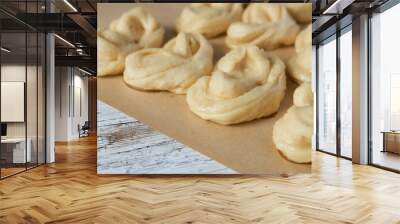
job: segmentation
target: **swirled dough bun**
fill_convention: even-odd
[[[163,48],[148,48],[137,51],[127,56],[125,65],[124,80],[129,86],[143,90],[158,90],[169,91],[178,94],[185,94],[190,86],[200,77],[206,75],[210,75],[213,65],[213,49],[209,42],[201,34],[195,33],[179,33],[176,37],[165,44]]]
[[[284,46],[288,46],[293,44],[300,29],[299,25],[295,21],[291,16],[286,8],[283,4],[271,3],[251,3],[246,9],[243,14],[242,21],[231,24],[227,31],[226,44],[232,48],[245,45],[253,44],[265,49],[270,50]]]
[[[312,64],[311,60],[312,56],[312,28],[311,24],[306,28],[297,36],[295,44],[295,49],[296,51],[294,55],[288,60],[287,65],[287,69],[288,73],[296,82],[300,84],[303,82],[311,82],[312,72]]]
[[[97,50],[98,67],[97,71],[99,76],[114,75],[122,74],[124,67],[126,55],[141,48],[158,47],[162,45],[164,33],[164,30],[151,14],[147,13],[143,8],[137,7],[122,15],[119,19],[115,20],[110,24],[109,29],[103,30],[99,30],[97,33]]]
[[[253,46],[240,47],[231,51],[219,60],[211,76],[203,76],[188,90],[187,97],[187,102],[191,111],[203,119],[226,125],[244,122],[268,116],[276,112],[279,108],[281,102],[285,94],[286,86],[285,65],[278,57],[267,53],[253,45]]]
[[[287,8],[292,17],[299,23],[311,23],[312,21],[312,3],[285,3],[285,5]]]
[[[296,163],[311,163],[311,140],[313,132],[313,95],[311,90],[311,86],[309,82],[304,82],[295,90],[294,97],[294,105],[288,109],[288,110],[275,124],[273,130],[273,141],[279,151],[284,158]]]
[[[176,28],[178,32],[197,32],[202,34],[207,38],[211,38],[216,36],[225,32],[231,23],[240,20],[243,10],[242,3],[192,3],[189,7],[184,8],[182,12],[178,18],[176,24]]]

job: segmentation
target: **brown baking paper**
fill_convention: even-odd
[[[289,174],[310,172],[311,164],[298,164],[287,161],[278,153],[272,139],[272,131],[274,123],[281,117],[292,104],[292,95],[296,85],[289,78],[287,92],[279,110],[274,116],[236,125],[226,126],[203,120],[192,113],[186,103],[185,95],[177,95],[166,92],[144,92],[133,89],[126,85],[121,76],[98,77],[98,99],[136,119],[194,149],[205,155],[242,174]],[[98,26],[105,29],[111,21],[117,18],[124,12],[139,5],[147,9],[167,30],[165,42],[172,38],[175,34],[174,29],[174,23],[184,4],[126,3],[104,3],[97,5],[98,11]],[[214,58],[215,62],[229,50],[224,43],[224,36],[210,40],[215,50]],[[294,52],[294,48],[285,48],[273,51],[285,61]]]

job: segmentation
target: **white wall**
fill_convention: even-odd
[[[88,78],[84,76],[80,71],[75,68],[67,67],[56,67],[56,80],[55,84],[56,88],[55,95],[55,136],[55,141],[70,141],[79,138],[78,125],[83,125],[88,119]],[[81,104],[81,114],[79,107]]]
[[[25,98],[25,82],[7,82],[1,81],[1,108],[5,108],[1,110],[1,122],[24,122],[24,111],[25,104],[24,106]]]
[[[72,109],[72,113],[73,117],[72,122],[72,134],[75,138],[79,136],[78,130],[77,128],[78,124],[82,126],[86,120],[87,122],[88,120],[88,78],[80,75],[75,74],[74,81],[73,86],[74,84],[74,92],[75,96],[71,96],[73,97],[75,101],[75,105]]]
[[[69,71],[67,67],[56,67],[55,70],[55,137],[55,141],[68,141],[68,137],[69,127],[68,123],[69,111],[68,112],[69,105],[68,100],[69,102],[69,97],[68,93],[69,91],[70,77],[67,72]]]

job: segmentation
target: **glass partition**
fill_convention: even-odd
[[[1,174],[3,178],[26,170],[26,162],[30,162],[31,151],[29,151],[29,143],[27,143],[26,106],[27,76],[27,68],[26,63],[27,59],[26,44],[26,32],[14,32],[10,33],[1,33],[1,46],[3,50],[1,50],[1,106],[0,105],[1,115],[2,132],[1,143]]]
[[[1,140],[0,149],[0,177],[1,179],[37,166],[37,165],[45,163],[45,66],[46,53],[45,48],[46,41],[45,35],[21,22],[13,21],[20,26],[7,27],[1,26],[5,23],[0,23],[0,83],[1,96],[0,101]],[[43,5],[43,1],[31,1],[28,8],[25,0],[18,3],[18,12],[23,13],[23,12],[36,13],[43,9],[39,5]],[[14,20],[15,19],[1,12],[0,13],[0,19]],[[0,6],[4,6],[7,2],[1,2]]]

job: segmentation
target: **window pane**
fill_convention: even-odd
[[[341,35],[340,40],[340,70],[341,68],[340,77],[340,109],[341,131],[341,155],[347,157],[352,158],[352,34],[351,30]]]
[[[323,45],[320,45],[318,49],[318,116],[319,121],[318,124],[318,148],[321,150],[333,153],[336,153],[336,41],[335,39]]]
[[[372,90],[371,109],[372,131],[372,163],[393,169],[400,170],[400,134],[390,133],[392,131],[400,132],[400,125],[399,100],[400,88],[399,84],[400,80],[400,66],[398,54],[400,51],[400,43],[399,45],[400,33],[393,27],[398,27],[398,21],[400,21],[400,3],[392,8],[382,13],[374,15],[371,20],[372,32],[372,69],[371,86]],[[385,139],[383,132],[387,132]]]

